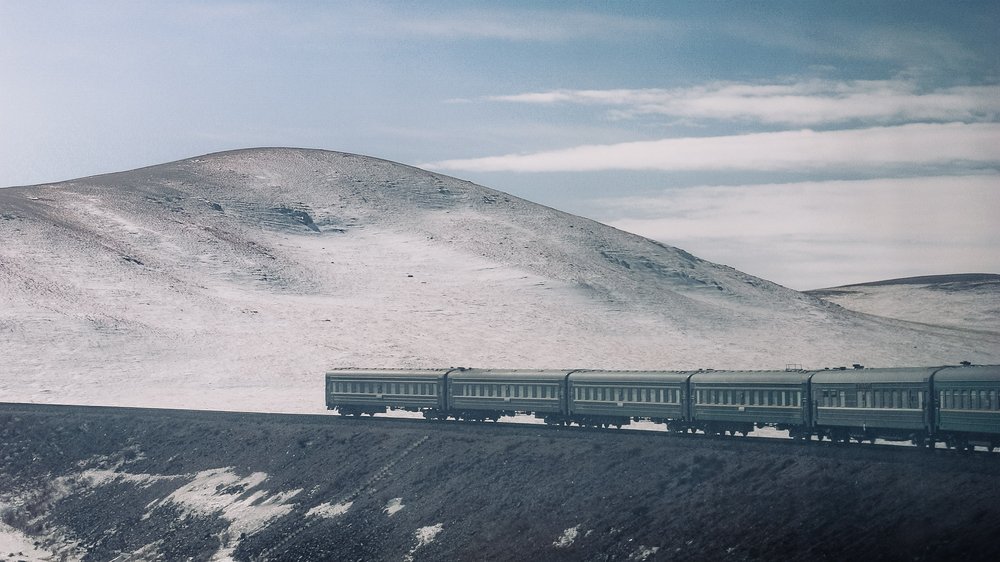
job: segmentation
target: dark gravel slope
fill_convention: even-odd
[[[79,542],[84,560],[178,559],[209,560],[226,543],[235,559],[314,560],[780,560],[905,560],[1000,559],[1000,455],[964,454],[893,447],[808,445],[759,439],[712,439],[633,432],[377,419],[18,405],[0,404],[0,510],[4,522],[39,538],[45,546],[56,536]],[[163,499],[202,472],[226,467],[241,476],[264,472],[267,479],[256,487],[213,490],[217,496],[264,505],[268,494],[301,490],[289,498],[290,511],[240,535],[224,512],[193,513]],[[124,475],[158,475],[140,484],[124,477],[66,491],[68,483],[86,467],[113,470]],[[306,514],[318,505],[351,505],[335,518]],[[396,498],[404,507],[394,514],[385,510]]]

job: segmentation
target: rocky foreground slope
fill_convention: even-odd
[[[1000,335],[915,324],[864,315],[704,260],[677,249],[464,181],[373,158],[333,152],[290,149],[257,149],[221,153],[137,170],[46,185],[0,189],[0,400],[286,411],[321,411],[322,373],[332,366],[424,367],[749,368],[783,368],[788,362],[817,368],[855,363],[876,366],[1000,361]]]
[[[0,547],[5,525],[23,536],[18,552],[0,551],[0,558],[43,560],[825,560],[996,560],[1000,553],[1000,487],[1000,464],[992,453],[963,454],[887,446],[838,446],[765,439],[713,439],[644,432],[375,419],[154,411],[0,404]]]

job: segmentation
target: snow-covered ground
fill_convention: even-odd
[[[816,368],[856,363],[877,366],[1000,362],[1000,335],[994,331],[972,331],[904,322],[857,313],[625,232],[467,182],[372,158],[321,151],[261,149],[222,153],[144,169],[56,184],[0,189],[0,401],[13,401],[295,412],[323,412],[323,372],[332,367],[451,367],[661,369],[780,369],[790,362]]]
[[[915,278],[911,278],[809,291],[809,293],[849,309],[864,313],[936,326],[943,326],[965,330],[990,332],[1000,335],[1000,274],[960,274]]]

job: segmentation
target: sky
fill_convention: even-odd
[[[311,147],[370,155],[446,173],[657,240],[799,290],[918,275],[1000,271],[1000,2],[982,2],[674,2],[326,2],[120,1],[64,2],[0,0],[0,186],[29,185],[124,170],[230,149],[263,146]]]

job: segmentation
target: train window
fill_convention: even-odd
[[[383,394],[383,385],[380,383],[376,385],[376,393],[379,394]]]
[[[997,410],[997,394],[995,390],[989,391],[988,404],[988,409],[993,410]]]

